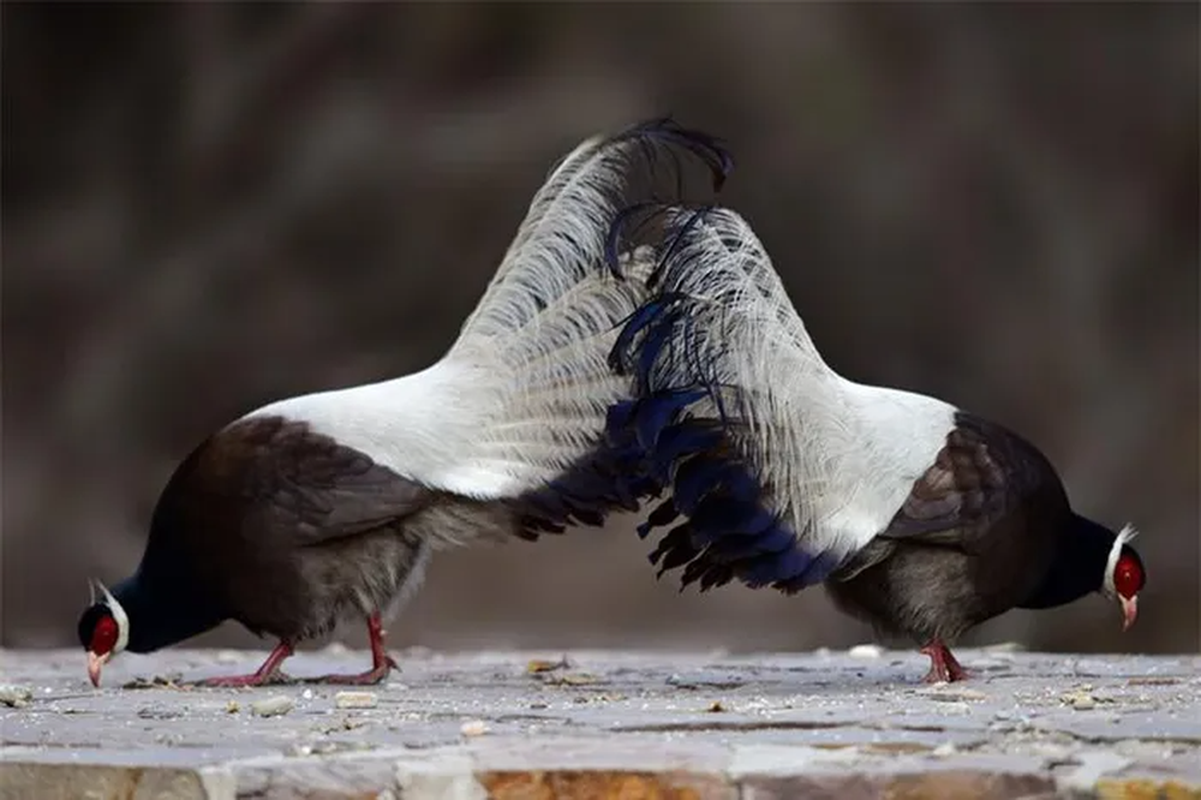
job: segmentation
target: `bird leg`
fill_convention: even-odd
[[[385,679],[393,668],[398,668],[397,664],[386,652],[384,641],[384,633],[380,616],[378,612],[371,615],[367,621],[373,664],[373,669],[359,674],[333,674],[305,681],[315,683],[327,683],[349,685],[375,685]]]
[[[929,683],[961,681],[967,679],[969,675],[955,658],[949,649],[940,638],[934,638],[919,651],[931,658],[931,668],[924,680]]]
[[[248,675],[217,677],[197,681],[194,685],[198,686],[231,688],[257,686],[291,682],[290,678],[280,670],[280,665],[293,654],[292,644],[287,641],[281,640],[256,672]]]

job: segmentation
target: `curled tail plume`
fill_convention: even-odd
[[[582,143],[558,164],[533,199],[526,216],[479,304],[463,325],[457,346],[466,346],[485,338],[502,347],[523,334],[585,279],[596,277],[597,268],[618,254],[606,252],[607,235],[617,214],[629,204],[626,195],[641,176],[654,182],[661,161],[671,162],[677,190],[682,169],[677,152],[682,149],[700,159],[711,171],[714,190],[719,191],[733,167],[732,157],[714,137],[681,126],[669,117],[641,123],[609,137],[595,137]]]

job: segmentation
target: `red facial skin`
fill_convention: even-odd
[[[99,618],[92,635],[91,643],[88,652],[88,675],[94,687],[99,687],[100,673],[102,666],[111,656],[119,636],[119,629],[117,621],[111,616],[106,615]]]
[[[1121,555],[1114,569],[1114,588],[1118,596],[1123,612],[1123,631],[1128,630],[1135,621],[1137,614],[1137,594],[1143,588],[1145,581],[1145,575],[1139,563],[1133,558],[1128,555]]]

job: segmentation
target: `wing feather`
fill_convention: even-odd
[[[1048,505],[1058,504],[1066,512],[1068,507],[1066,494],[1051,465],[1040,451],[1024,439],[994,423],[961,412],[958,426],[951,431],[933,463],[914,484],[908,496],[881,537],[892,540],[909,540],[957,548],[969,552],[978,552],[986,535],[1003,519],[1037,497],[1044,497]]]

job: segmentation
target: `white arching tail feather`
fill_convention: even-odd
[[[703,386],[710,398],[692,407],[691,416],[725,417],[728,431],[764,489],[766,502],[790,526],[803,550],[840,561],[867,543],[886,527],[917,479],[932,462],[953,425],[954,407],[934,398],[898,390],[855,383],[840,376],[822,358],[790,300],[767,253],[747,222],[734,211],[719,208],[701,212],[671,209],[668,228],[677,232],[655,286],[666,307],[674,307],[677,321],[652,369],[645,375],[649,392]]]
[[[592,269],[593,265],[576,263],[576,259],[558,260],[555,245],[569,244],[572,237],[582,234],[585,240],[597,234],[603,237],[608,225],[602,217],[611,212],[612,193],[621,189],[621,176],[615,173],[614,153],[610,152],[607,161],[596,157],[604,151],[605,137],[594,136],[579,145],[559,162],[536,193],[518,230],[480,301],[462,325],[458,345],[476,338],[508,335],[523,329],[540,312],[540,301],[560,296]],[[600,217],[589,220],[590,214]]]

